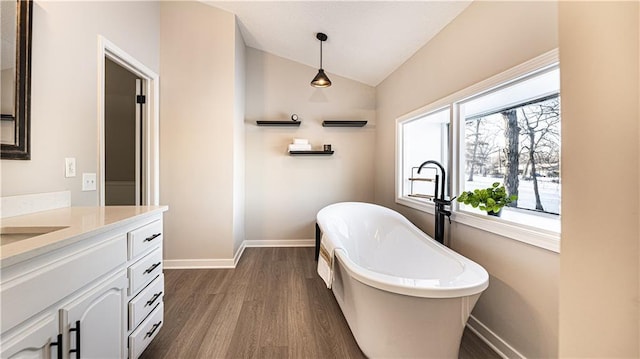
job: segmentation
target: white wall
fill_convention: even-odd
[[[561,357],[635,358],[639,357],[639,251],[639,150],[640,58],[639,54],[640,12],[638,2],[561,2],[559,6],[559,28],[562,100],[562,135],[563,217],[562,226],[559,329]]]
[[[473,3],[455,20],[377,87],[377,111],[375,189],[375,202],[398,210],[428,233],[433,234],[433,216],[394,203],[395,119],[409,112],[494,75],[557,47],[557,2],[486,2]],[[558,254],[460,224],[447,226],[453,249],[484,266],[490,273],[490,286],[482,295],[473,312],[477,319],[524,356],[532,358],[550,358],[558,355],[558,282],[560,258]]]
[[[375,105],[375,91],[372,87],[328,73],[334,85],[323,89],[312,88],[309,84],[318,69],[307,66],[248,47],[247,52],[246,152],[246,235],[248,240],[294,240],[314,238],[315,214],[323,207],[331,203],[343,201],[373,201]],[[288,156],[287,147],[296,138],[308,138],[315,149],[321,149],[323,144],[331,144],[335,154],[331,156]],[[363,128],[322,128],[322,121],[328,119],[366,120],[370,123]],[[297,113],[302,122],[300,127],[256,127],[256,120],[289,120],[292,113]]]
[[[138,2],[50,1],[36,1],[34,5],[31,101],[31,161],[1,160],[2,176],[1,196],[70,190],[72,205],[97,205],[98,192],[81,192],[81,172],[97,172],[97,124],[98,34],[103,36],[138,60],[153,71],[159,71],[159,3],[143,1]],[[78,177],[64,178],[64,157],[76,157]]]
[[[161,140],[160,169],[161,202],[169,205],[171,210],[165,215],[165,256],[168,266],[197,265],[228,265],[234,253],[234,244],[242,238],[236,238],[236,231],[242,227],[241,218],[233,218],[242,214],[238,185],[234,180],[242,178],[242,170],[237,168],[243,163],[241,148],[243,139],[235,134],[241,116],[241,104],[242,90],[236,77],[242,74],[241,54],[236,55],[237,48],[242,46],[237,42],[236,21],[234,15],[199,2],[161,2],[161,97],[160,114]]]

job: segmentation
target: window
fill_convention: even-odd
[[[442,164],[448,172],[450,114],[449,108],[439,109],[426,114],[403,121],[401,128],[402,141],[404,145],[402,160],[402,189],[402,197],[417,199],[427,199],[430,194],[434,193],[436,183],[415,180],[418,176],[417,171],[420,165],[427,159],[435,160]],[[431,169],[424,169],[423,177],[435,177]],[[449,194],[448,187],[445,194]]]
[[[454,201],[452,220],[473,226],[555,251],[559,251],[560,216],[561,211],[560,134],[561,126],[559,76],[556,50],[402,117],[397,120],[397,183],[396,202],[418,209],[433,213],[433,203],[427,194],[433,193],[433,184],[416,177],[416,168],[426,160],[436,160],[443,164],[447,172],[446,195],[452,197],[464,191],[490,187],[493,182],[504,184],[509,194],[516,194],[518,199],[503,209],[501,218],[489,217],[481,211]]]

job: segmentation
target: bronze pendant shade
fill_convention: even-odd
[[[317,75],[313,79],[310,84],[314,87],[322,88],[331,86],[331,81],[325,73],[322,67],[322,43],[328,39],[327,35],[323,33],[317,33],[316,36],[317,39],[320,40],[320,67]]]

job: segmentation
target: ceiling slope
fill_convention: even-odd
[[[323,45],[323,66],[328,75],[335,74],[373,86],[377,85],[408,59],[468,6],[471,1],[204,1],[209,4],[237,15],[242,35],[247,46],[295,61],[315,68],[319,68],[319,42],[314,35],[318,32],[325,32],[329,38]],[[310,72],[310,82],[315,74]]]

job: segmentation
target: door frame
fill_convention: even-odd
[[[98,96],[97,100],[98,120],[98,162],[97,170],[98,188],[98,206],[105,206],[105,97],[105,58],[108,58],[141,78],[143,83],[143,92],[147,99],[146,104],[143,108],[143,147],[141,156],[143,160],[142,177],[145,182],[143,197],[146,201],[145,205],[159,205],[159,157],[160,153],[159,146],[159,76],[153,71],[101,35],[98,35]]]

